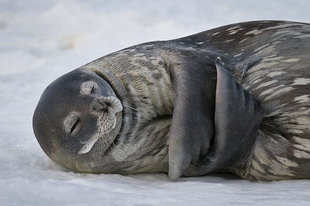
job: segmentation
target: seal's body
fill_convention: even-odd
[[[56,80],[44,93],[35,112],[33,124],[36,136],[43,149],[53,160],[70,169],[82,172],[129,174],[143,172],[169,172],[170,177],[205,175],[214,172],[232,172],[244,178],[254,180],[270,180],[300,178],[310,178],[310,85],[310,25],[302,23],[265,21],[236,24],[218,28],[186,37],[170,41],[152,42],[131,47],[111,54],[94,61]],[[47,99],[51,95],[55,96],[61,85],[67,85],[66,81],[75,82],[77,100],[69,97],[66,111],[62,111],[63,115],[56,116]],[[83,98],[83,107],[76,108],[69,101],[79,102],[79,98]],[[104,110],[95,105],[98,103],[112,106]],[[63,101],[51,103],[57,107],[63,107]],[[52,125],[54,121],[63,122],[62,125]],[[90,92],[97,89],[110,92]],[[90,79],[96,79],[96,86]],[[97,129],[88,126],[96,124]],[[64,130],[58,133],[46,132]],[[108,85],[101,86],[101,81]],[[46,108],[52,111],[46,113]]]

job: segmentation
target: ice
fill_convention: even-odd
[[[217,175],[193,178],[183,178],[176,181],[169,180],[165,174],[147,174],[126,176],[114,175],[77,174],[61,168],[48,159],[37,143],[32,130],[32,114],[42,92],[49,83],[61,75],[93,60],[114,51],[136,44],[148,41],[172,39],[188,35],[218,26],[243,21],[266,19],[278,19],[309,22],[310,3],[306,0],[258,1],[225,1],[221,0],[215,1],[194,0],[190,1],[171,1],[159,0],[153,1],[133,0],[129,1],[69,0],[65,1],[41,0],[0,0],[0,205],[169,205],[290,205],[310,205],[310,180],[303,180],[257,183],[242,180],[230,175]]]

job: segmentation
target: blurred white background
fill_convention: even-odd
[[[46,205],[50,204],[87,205],[207,205],[238,205],[242,204],[267,205],[309,205],[310,197],[310,184],[309,180],[275,182],[271,183],[254,183],[230,177],[213,176],[182,179],[173,183],[163,174],[129,176],[77,174],[63,170],[48,159],[40,148],[32,132],[31,121],[33,111],[44,88],[53,80],[63,74],[106,54],[136,44],[156,40],[166,40],[181,37],[226,24],[255,20],[264,20],[268,19],[310,22],[310,3],[306,0],[267,0],[253,1],[239,0],[231,1],[219,0],[215,1],[207,0],[176,1],[154,0],[109,1],[105,0],[68,0],[64,1],[42,0],[0,0],[0,195],[0,205]]]

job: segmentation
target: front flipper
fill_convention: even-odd
[[[203,171],[203,173],[214,171],[221,167],[233,164],[244,157],[250,152],[263,117],[263,112],[259,105],[254,100],[251,94],[244,90],[240,84],[236,82],[232,75],[227,70],[218,58],[216,62],[217,75],[216,98],[214,123],[215,121],[215,131],[214,146],[211,154],[201,161],[198,165]]]
[[[175,179],[183,175],[183,172],[188,168],[191,163],[197,162],[199,158],[205,156],[208,151],[210,143],[214,135],[214,123],[213,119],[214,115],[215,92],[216,80],[216,74],[213,66],[203,64],[205,65],[203,69],[196,65],[188,65],[184,64],[178,64],[174,69],[172,74],[176,91],[176,95],[172,120],[172,124],[170,129],[169,142],[169,177]]]
[[[201,115],[205,118],[199,117],[195,117],[194,125],[187,119],[188,113],[185,107],[180,110],[178,104],[178,97],[175,103],[174,115],[172,122],[169,150],[169,177],[176,178],[182,175],[190,176],[199,175],[203,175],[217,170],[229,165],[233,164],[244,156],[248,154],[255,140],[255,137],[262,119],[263,113],[251,95],[238,84],[233,77],[224,66],[220,59],[217,59],[215,64],[217,73],[216,86],[215,90],[204,91],[210,93],[215,93],[215,113],[210,112],[206,113],[201,111],[201,107],[197,107],[195,101],[201,102],[205,105],[212,104],[203,95],[197,98],[192,100],[195,107],[191,107],[190,113],[199,116]],[[181,130],[184,132],[173,132],[179,130],[179,121],[183,122]],[[212,139],[214,140],[212,148],[206,148]],[[200,76],[207,83],[211,80],[206,77]],[[198,86],[195,90],[201,90]],[[188,103],[182,103],[188,105],[193,105]],[[192,92],[188,91],[184,95]],[[191,100],[187,98],[187,102]]]

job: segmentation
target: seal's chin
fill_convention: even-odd
[[[121,126],[121,112],[118,112],[115,114],[102,115],[98,118],[98,122],[103,119],[104,121],[105,119],[104,124],[98,124],[98,128],[97,132],[86,141],[80,143],[84,146],[79,150],[78,154],[85,154],[91,151],[96,142],[98,142],[99,139],[103,139],[103,143],[101,143],[104,150],[105,151],[109,150],[110,147],[115,144],[119,135],[119,133]]]

